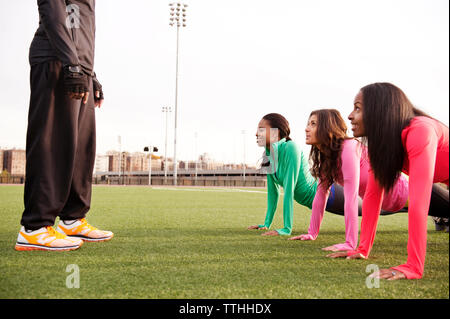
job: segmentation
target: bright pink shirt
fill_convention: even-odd
[[[353,250],[357,247],[358,239],[358,196],[364,198],[370,167],[367,157],[367,151],[366,146],[354,139],[348,139],[343,142],[341,156],[341,170],[338,178],[335,182],[343,186],[344,190],[344,209],[346,236],[346,243],[333,245],[339,250]],[[308,233],[313,240],[317,238],[325,209],[329,193],[329,189],[325,189],[319,184],[312,206],[312,213]],[[408,181],[404,176],[400,176],[393,189],[384,199],[382,205],[383,210],[395,212],[403,208],[407,201],[408,197]]]
[[[419,116],[411,120],[410,124],[402,132],[402,140],[405,151],[404,165],[402,171],[409,175],[408,237],[408,243],[407,248],[408,256],[406,264],[391,268],[403,272],[408,279],[414,279],[423,277],[427,238],[427,218],[431,195],[432,184],[439,182],[449,185],[449,128],[438,121],[427,117]],[[370,173],[366,192],[363,202],[363,208],[360,239],[360,245],[356,251],[349,251],[348,255],[359,253],[368,258],[375,238],[376,228],[384,192],[379,186],[372,173]]]

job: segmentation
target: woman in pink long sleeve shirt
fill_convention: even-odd
[[[335,182],[343,186],[345,201],[344,205],[345,227],[345,243],[336,244],[323,249],[331,251],[346,251],[356,249],[358,240],[358,196],[364,198],[370,166],[366,154],[366,147],[358,141],[347,136],[347,127],[338,110],[331,109],[324,109],[311,112],[306,129],[306,144],[312,146],[310,158],[313,162],[313,176],[319,179],[319,185],[312,206],[312,212],[308,234],[292,237],[291,240],[299,239],[304,240],[315,240],[318,235],[329,193],[330,185]],[[408,199],[408,180],[402,175],[396,180],[393,190],[382,200],[382,210],[395,213],[404,207]]]
[[[363,208],[360,239],[360,244],[357,250],[344,253],[335,253],[327,256],[334,258],[347,256],[352,259],[359,258],[368,258],[374,242],[378,218],[381,205],[385,192],[392,187],[392,180],[402,171],[409,175],[408,239],[407,249],[408,255],[407,262],[399,266],[381,270],[373,275],[390,280],[394,280],[403,278],[412,279],[422,278],[424,271],[427,240],[427,219],[433,183],[440,182],[449,185],[449,130],[447,126],[414,108],[404,93],[397,87],[389,83],[375,83],[362,88],[355,99],[353,112],[348,116],[352,123],[352,129],[355,137],[364,137],[368,144],[368,153],[372,169],[369,175],[368,183],[363,203]]]

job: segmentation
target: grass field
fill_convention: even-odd
[[[407,214],[399,214],[381,217],[371,258],[367,260],[328,259],[320,248],[344,241],[344,217],[326,213],[320,235],[316,241],[288,241],[286,237],[263,237],[260,231],[250,231],[246,229],[249,225],[263,223],[266,205],[265,189],[254,189],[250,192],[234,189],[203,188],[153,189],[146,187],[116,187],[96,186],[93,191],[92,208],[87,218],[91,224],[114,232],[115,236],[111,241],[102,243],[86,243],[78,250],[70,252],[18,252],[13,249],[23,208],[23,186],[0,186],[0,212],[2,219],[0,226],[0,298],[172,298],[273,298],[277,299],[306,298],[449,298],[449,233],[434,231],[434,224],[429,220],[428,243],[425,276],[420,280],[381,281],[379,288],[366,288],[366,266],[373,263],[382,268],[403,264],[406,259],[407,229]],[[293,235],[304,233],[309,225],[310,211],[295,203]],[[70,264],[78,265],[80,272],[80,288],[66,288],[66,277],[72,274],[65,269]],[[282,226],[282,203],[280,201],[272,229]]]

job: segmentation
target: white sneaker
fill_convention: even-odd
[[[44,250],[60,251],[64,251],[73,250],[80,248],[84,241],[76,238],[71,238],[65,235],[55,231],[53,227],[49,226],[43,227],[37,230],[32,231],[28,231],[22,226],[19,232],[16,244],[15,249],[19,251]]]
[[[85,218],[74,221],[68,225],[63,221],[60,221],[57,228],[57,231],[67,236],[79,238],[85,241],[90,241],[97,242],[110,240],[114,236],[113,232],[100,230],[98,228],[94,227],[88,223]]]

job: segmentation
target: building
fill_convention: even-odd
[[[3,170],[6,170],[10,175],[19,176],[25,176],[26,160],[26,154],[25,150],[11,149],[13,150],[3,150],[3,157],[2,161],[3,165]]]
[[[168,157],[167,160],[167,170],[169,171],[173,171],[174,169],[174,167],[173,158]],[[165,166],[165,161],[164,157],[161,157],[161,170],[163,170],[164,172]]]
[[[4,151],[0,149],[0,174],[3,170],[3,153]]]
[[[100,155],[96,157],[98,158],[104,156],[105,163],[101,165],[106,165],[107,161],[107,169],[103,171],[114,172],[119,172],[119,165],[120,167],[120,172],[128,174],[131,172],[138,172],[149,171],[149,154],[140,152],[128,153],[130,152],[122,152],[121,159],[118,151],[108,151],[106,155]],[[163,169],[162,163],[160,157],[153,154],[152,157],[152,170],[156,170],[159,171]],[[94,170],[97,172],[101,172],[101,170]]]
[[[144,165],[147,160],[148,162],[148,160],[145,155],[145,154],[139,152],[135,152],[131,154],[130,161],[130,167],[131,171],[135,172],[144,170]]]
[[[107,172],[109,169],[109,156],[107,155],[97,155],[95,161],[94,168],[94,172]]]
[[[127,161],[128,153],[126,152],[122,152],[122,157],[120,157],[120,153],[117,151],[109,151],[105,154],[108,156],[108,170],[106,171],[113,172],[119,172],[119,166],[120,168],[120,172],[123,172],[127,170]]]
[[[198,164],[198,169],[209,170],[214,170],[223,169],[224,163],[220,162],[216,162],[216,161],[212,159],[210,155],[206,153],[205,153],[201,155],[200,154]]]
[[[150,165],[149,158],[149,154],[140,153],[136,153],[135,157],[136,156],[141,159],[142,167],[140,171],[149,171],[149,163]],[[161,159],[159,156],[152,154],[152,158],[151,165],[153,171],[159,171],[163,170],[163,167]]]

